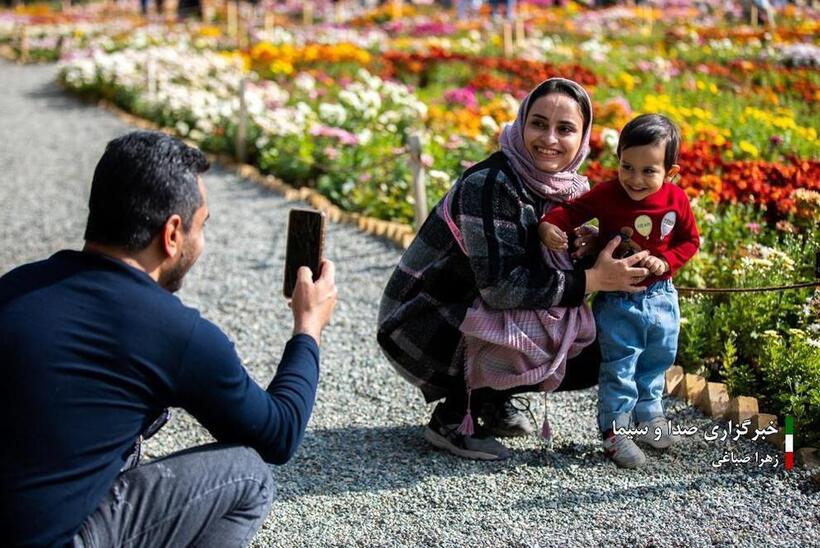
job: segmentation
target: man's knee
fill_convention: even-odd
[[[274,481],[270,465],[265,462],[254,449],[246,447],[240,447],[238,453],[237,463],[248,476],[254,479],[258,486],[258,491],[257,496],[260,503],[269,504],[272,502],[275,492],[275,488]]]

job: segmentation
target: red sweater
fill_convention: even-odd
[[[570,202],[554,208],[541,218],[541,222],[549,222],[568,232],[593,218],[599,219],[599,240],[602,246],[621,233],[622,229],[628,227],[633,229],[632,239],[640,248],[649,250],[652,255],[662,258],[669,264],[669,270],[661,276],[650,275],[640,284],[647,286],[657,281],[668,279],[696,253],[700,242],[699,236],[688,198],[680,188],[671,183],[664,183],[658,191],[640,201],[631,200],[617,180],[600,183],[593,187],[589,192]]]

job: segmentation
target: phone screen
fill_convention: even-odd
[[[306,266],[310,268],[315,282],[320,274],[319,269],[323,251],[324,229],[324,216],[321,212],[310,209],[292,209],[289,214],[284,281],[284,295],[288,298],[292,297],[299,267]]]

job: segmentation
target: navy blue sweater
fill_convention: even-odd
[[[0,278],[0,529],[0,544],[16,546],[62,546],[69,542],[82,523],[109,490],[133,448],[135,440],[167,406],[184,407],[220,441],[241,443],[255,448],[267,462],[282,464],[292,457],[302,438],[313,406],[319,373],[319,349],[312,336],[298,335],[289,340],[275,376],[266,391],[249,378],[228,338],[216,327],[140,271],[114,259],[83,252],[61,251],[47,260],[22,266]]]

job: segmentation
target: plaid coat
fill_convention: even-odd
[[[443,398],[453,386],[463,386],[464,362],[460,326],[468,308],[479,294],[488,306],[500,309],[545,309],[555,306],[578,306],[582,304],[585,290],[584,270],[557,270],[547,267],[542,260],[537,229],[545,201],[530,191],[517,179],[501,151],[496,153],[467,170],[457,182],[451,202],[451,215],[461,231],[468,256],[462,252],[440,212],[442,201],[437,204],[402,257],[386,286],[380,305],[377,339],[391,363],[403,377],[420,389],[428,402]]]

